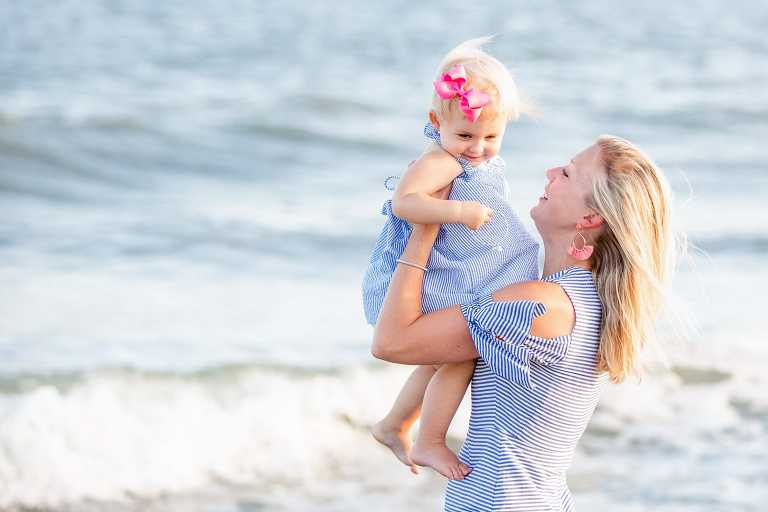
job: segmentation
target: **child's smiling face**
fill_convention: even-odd
[[[439,131],[442,147],[456,157],[463,157],[473,166],[477,166],[498,154],[503,138],[507,123],[507,118],[504,114],[483,115],[472,124],[459,109],[453,109],[448,113],[442,116],[431,110],[429,117],[433,126]]]

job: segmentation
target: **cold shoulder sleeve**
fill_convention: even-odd
[[[533,319],[545,313],[547,308],[540,302],[528,300],[497,302],[488,295],[477,298],[470,303],[461,305],[461,311],[467,322],[473,341],[480,356],[493,372],[503,378],[530,389],[535,388],[531,375],[531,362],[535,361],[539,364],[547,366],[556,364],[566,356],[571,336],[564,336],[548,339],[535,337],[530,334]]]

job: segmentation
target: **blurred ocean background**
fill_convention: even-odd
[[[382,363],[369,356],[371,329],[364,323],[359,285],[380,226],[385,176],[397,174],[421,152],[433,70],[446,51],[467,37],[498,34],[489,50],[514,69],[520,89],[539,106],[539,117],[510,124],[503,149],[514,205],[525,219],[545,185],[544,170],[566,161],[604,132],[624,136],[641,146],[667,171],[677,195],[678,225],[698,247],[676,280],[675,291],[699,328],[688,341],[664,331],[671,367],[669,372],[608,389],[577,452],[568,478],[580,511],[759,511],[768,500],[768,343],[764,323],[768,284],[766,216],[768,116],[768,8],[764,2],[646,2],[623,7],[615,2],[431,2],[121,1],[0,2],[0,511],[344,511],[439,510],[445,481],[425,471],[415,478],[367,435],[367,427],[386,411],[409,369]],[[452,427],[452,440],[459,444],[466,431],[468,398]]]

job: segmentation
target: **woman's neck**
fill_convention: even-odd
[[[590,271],[592,267],[592,259],[584,261],[575,259],[568,254],[568,250],[571,245],[571,239],[553,239],[547,240],[543,240],[544,250],[544,263],[542,277],[548,276],[566,268],[574,266],[580,267]]]

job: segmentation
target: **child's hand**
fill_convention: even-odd
[[[485,205],[475,201],[462,201],[461,218],[460,222],[468,228],[475,231],[485,224],[489,223],[492,219],[493,215],[493,210]]]

